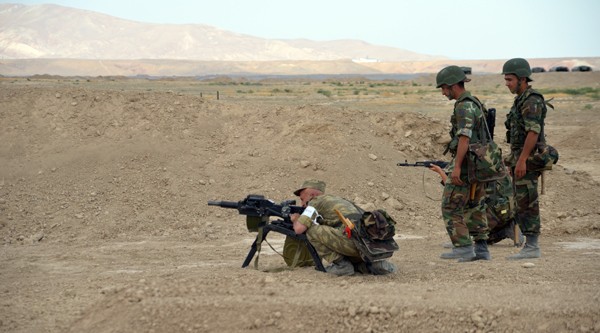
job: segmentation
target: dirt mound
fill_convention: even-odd
[[[94,238],[115,238],[130,233],[160,235],[187,231],[194,228],[207,214],[204,204],[207,200],[221,198],[238,201],[246,193],[262,193],[275,199],[292,197],[291,190],[306,177],[324,178],[332,191],[378,205],[385,199],[394,202],[396,208],[411,207],[410,211],[421,210],[411,193],[402,189],[415,184],[398,184],[394,179],[400,170],[394,164],[402,158],[430,158],[440,154],[446,128],[441,121],[410,113],[359,113],[318,105],[284,106],[236,105],[226,102],[207,101],[198,97],[173,93],[148,93],[107,91],[36,89],[24,88],[10,96],[3,122],[10,125],[4,135],[6,165],[4,180],[6,188],[18,187],[28,191],[7,191],[8,218],[24,217],[41,223],[9,224],[8,244],[16,238],[43,232],[48,241],[73,237]],[[26,214],[17,207],[27,207]],[[32,108],[19,109],[24,104]]]
[[[525,273],[519,263],[508,263],[502,258],[514,252],[510,245],[500,244],[492,247],[493,261],[463,266],[439,260],[440,244],[447,238],[439,212],[441,189],[436,175],[422,168],[398,168],[396,162],[443,158],[443,145],[448,139],[450,103],[444,103],[439,92],[418,83],[383,86],[384,93],[363,95],[353,82],[347,96],[325,97],[323,83],[284,83],[297,95],[281,97],[278,83],[252,86],[253,94],[237,86],[214,87],[212,83],[199,87],[197,82],[110,80],[38,78],[31,80],[3,79],[0,91],[0,232],[3,241],[2,268],[5,313],[0,315],[0,331],[159,331],[296,331],[318,327],[316,331],[490,331],[499,332],[553,330],[599,331],[597,248],[588,246],[574,254],[555,242],[600,236],[599,174],[597,100],[559,96],[556,104],[568,106],[549,114],[547,134],[561,154],[561,160],[546,177],[542,208],[545,260],[536,261],[536,268]],[[305,178],[319,178],[327,182],[327,191],[352,199],[362,206],[386,208],[398,222],[400,252],[392,258],[401,271],[393,276],[334,278],[308,268],[282,272],[282,261],[266,245],[260,260],[265,271],[238,268],[253,239],[236,211],[206,206],[208,200],[240,201],[248,194],[262,194],[276,201],[293,198],[292,192]],[[510,105],[510,95],[489,83],[485,96],[496,105]],[[201,97],[195,89],[227,90],[226,98]],[[274,235],[271,243],[280,250],[282,239]],[[51,276],[52,286],[40,283]],[[481,292],[493,296],[481,300]],[[405,105],[392,110],[394,103]]]

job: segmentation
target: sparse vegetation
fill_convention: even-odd
[[[555,89],[540,89],[540,92],[544,94],[563,94],[580,96],[581,95],[588,95],[595,99],[600,99],[600,88],[583,87],[581,88],[577,88]]]
[[[331,97],[332,94],[331,91],[322,89],[320,89],[316,92],[323,95],[327,97]]]

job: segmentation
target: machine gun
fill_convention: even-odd
[[[405,160],[405,161],[406,162],[402,163],[401,162],[397,163],[397,166],[406,167],[404,166],[419,167],[425,167],[429,168],[432,165],[436,165],[443,169],[447,166],[449,162],[441,161],[437,160],[423,161],[418,161],[413,164],[409,163]]]
[[[304,207],[299,206],[295,206],[296,200],[286,200],[277,205],[274,201],[267,199],[261,195],[251,194],[244,199],[238,202],[224,201],[208,201],[208,205],[217,206],[224,208],[228,208],[237,209],[240,215],[246,215],[247,219],[246,221],[248,230],[250,232],[257,232],[259,227],[263,227],[268,224],[271,216],[279,217],[283,220],[282,223],[291,224],[290,215],[296,213],[300,214],[304,211]]]
[[[249,232],[259,232],[242,266],[247,267],[257,251],[260,252],[260,245],[266,238],[269,231],[274,231],[304,242],[308,249],[318,270],[325,271],[320,258],[313,246],[308,240],[305,234],[296,234],[293,228],[292,222],[290,218],[291,214],[300,214],[304,211],[304,207],[294,205],[296,200],[286,200],[278,204],[271,200],[265,198],[263,195],[251,194],[244,199],[238,202],[226,201],[208,201],[208,206],[217,206],[224,208],[237,209],[240,215],[246,215],[246,224]],[[279,217],[280,219],[272,221],[270,219],[271,216]],[[258,255],[254,265],[257,267]]]

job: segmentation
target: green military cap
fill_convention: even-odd
[[[298,190],[294,191],[294,195],[299,196],[300,192],[305,189],[308,188],[316,189],[324,193],[326,185],[325,182],[319,180],[311,179],[309,180],[305,180],[302,185]]]

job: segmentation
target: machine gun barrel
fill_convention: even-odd
[[[224,208],[230,208],[237,209],[239,206],[239,202],[223,201],[216,201],[210,200],[209,202],[208,200],[208,205],[214,206],[218,206]]]

